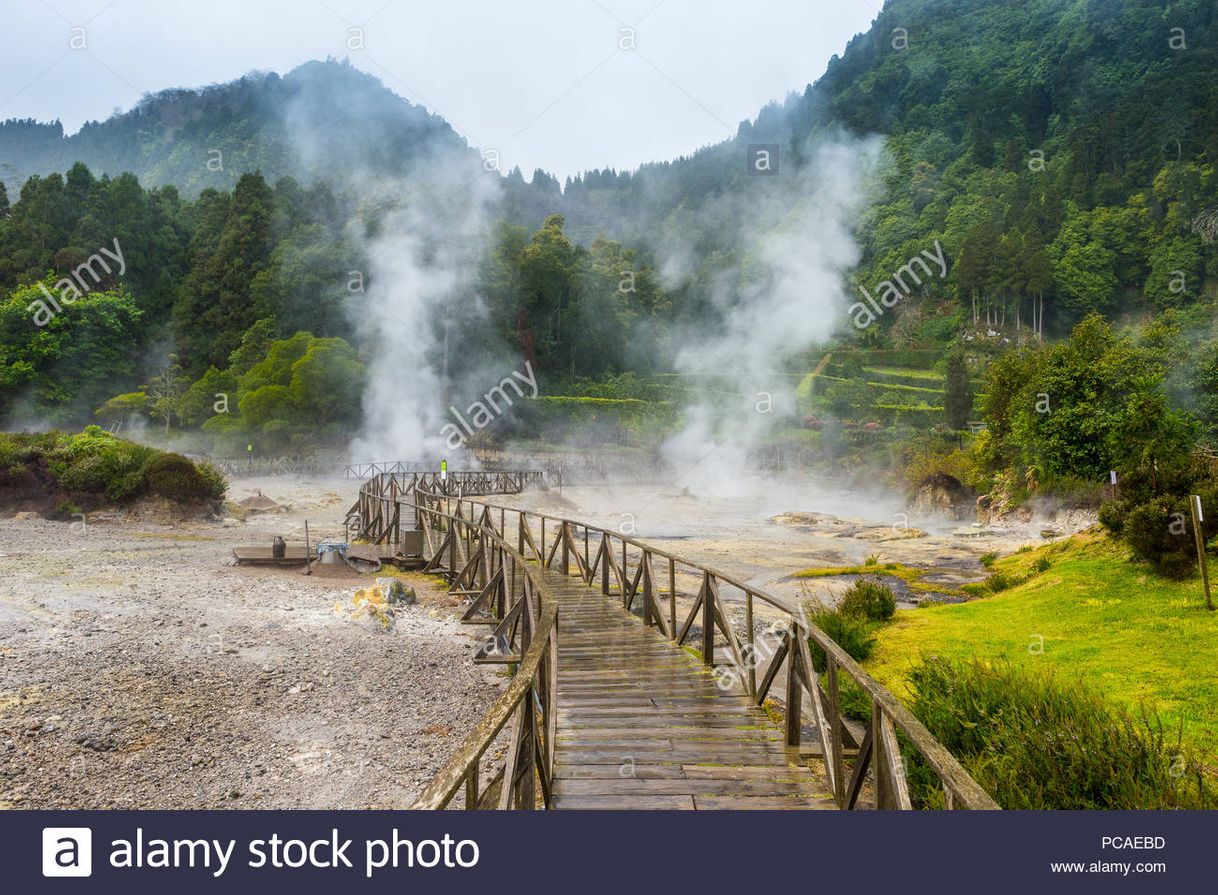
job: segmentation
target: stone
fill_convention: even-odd
[[[380,588],[385,602],[390,605],[410,605],[417,603],[417,595],[415,589],[405,584],[401,579],[392,577],[376,577],[375,582],[376,586]]]

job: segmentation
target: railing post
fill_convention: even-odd
[[[640,578],[643,590],[643,606],[642,613],[644,627],[651,627],[653,622],[654,608],[654,597],[650,571],[651,562],[648,550],[643,550],[640,558],[641,570]]]
[[[787,635],[791,643],[787,658],[785,738],[785,744],[789,747],[799,747],[801,740],[802,690],[796,666],[800,654],[795,645],[795,638],[799,636],[798,627],[793,624],[788,627]]]
[[[888,775],[888,764],[884,739],[881,733],[883,715],[881,707],[873,702],[872,718],[871,725],[873,758],[872,763],[875,790],[876,808],[882,810],[892,807],[891,784]]]
[[[840,809],[845,805],[845,777],[843,765],[843,750],[839,704],[838,664],[832,655],[826,653],[826,681],[828,693],[827,720],[829,727],[827,740],[830,746],[830,755],[825,755],[825,762],[832,762],[834,770],[833,777],[836,801]]]
[[[466,810],[477,810],[478,806],[479,792],[479,767],[480,763],[479,759],[475,759],[471,768],[466,778],[465,797],[465,806]]]
[[[559,536],[561,540],[561,571],[564,576],[568,576],[570,564],[569,547],[569,522],[565,521],[561,524]]]
[[[756,676],[756,649],[754,631],[754,600],[752,591],[746,591],[746,618],[748,653],[747,662],[747,687],[751,701],[755,702],[757,689]]]
[[[677,634],[677,624],[675,580],[675,560],[670,557],[668,562],[669,572],[669,604],[670,632],[672,639],[676,640]]]
[[[703,583],[702,628],[702,651],[705,664],[713,666],[714,662],[714,617],[715,607],[710,572],[704,572]]]

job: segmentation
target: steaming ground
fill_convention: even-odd
[[[281,477],[235,482],[229,495],[238,500],[258,490],[293,507],[289,513],[238,521],[174,524],[94,518],[83,533],[67,524],[31,519],[0,519],[0,808],[398,808],[407,806],[494,699],[505,679],[469,661],[475,637],[455,623],[455,602],[425,576],[411,576],[421,602],[401,612],[395,631],[384,633],[334,613],[334,603],[347,600],[359,580],[226,566],[232,544],[267,543],[276,532],[298,542],[307,517],[313,537],[338,536],[356,484]],[[829,603],[846,582],[817,579],[808,590],[786,576],[803,567],[860,563],[869,554],[938,571],[936,579],[950,585],[984,577],[979,555],[1039,542],[1042,522],[974,532],[968,525],[910,516],[907,525],[932,531],[926,538],[898,537],[903,506],[893,495],[850,493],[794,476],[723,483],[722,496],[691,496],[678,486],[582,486],[494,499],[617,529],[631,527],[638,538],[741,578],[792,603],[815,596]],[[1064,534],[1088,521],[1055,520]],[[682,579],[682,592],[696,590],[696,581]]]
[[[1040,531],[1050,520],[979,527],[938,517],[914,516],[898,494],[848,491],[805,475],[772,477],[741,477],[716,483],[716,494],[692,494],[681,486],[571,486],[561,492],[535,492],[498,499],[505,503],[578,519],[628,534],[672,553],[709,566],[780,597],[792,605],[813,598],[829,604],[849,583],[848,579],[789,580],[791,573],[806,567],[861,565],[869,555],[879,554],[883,562],[897,562],[935,571],[924,579],[952,587],[984,578],[987,573],[979,558],[988,552],[1009,553],[1024,545],[1044,543]],[[1081,514],[1051,520],[1058,531],[1065,535],[1091,524],[1093,517]],[[911,529],[924,530],[926,537],[909,537]],[[722,596],[730,601],[736,594],[727,589]]]
[[[498,693],[504,679],[470,662],[473,638],[454,621],[452,600],[427,577],[413,576],[420,604],[405,608],[389,634],[335,614],[334,603],[348,599],[358,581],[227,566],[233,543],[268,543],[275,533],[301,540],[306,516],[313,534],[340,535],[343,514],[354,498],[355,483],[269,479],[235,482],[229,495],[240,500],[259,486],[269,497],[292,504],[292,512],[239,523],[160,524],[128,521],[92,521],[83,534],[69,525],[33,519],[0,519],[0,808],[406,808]]]

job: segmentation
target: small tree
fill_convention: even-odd
[[[177,363],[175,358],[171,356],[169,362],[158,371],[144,389],[148,398],[148,411],[151,418],[165,421],[165,431],[168,436],[171,421],[177,414],[180,401],[187,387],[187,381],[183,375],[183,370]]]
[[[147,412],[148,404],[148,397],[144,392],[140,391],[118,395],[110,399],[94,411],[95,416],[101,424],[115,431],[119,430],[133,417]]]
[[[947,424],[953,431],[965,428],[972,413],[973,395],[963,355],[959,352],[954,352],[948,356],[947,362],[945,388],[945,415]]]

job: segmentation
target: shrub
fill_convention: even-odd
[[[1050,560],[1044,556],[1036,558],[1031,567],[1034,573],[1042,573],[1048,571],[1052,564]]]
[[[1124,711],[1113,711],[1100,696],[1077,682],[1059,682],[1052,673],[1022,668],[1003,661],[991,665],[976,659],[958,662],[936,657],[924,657],[911,673],[912,711],[1004,809],[1137,809],[1214,807],[1214,795],[1198,762],[1183,753],[1180,732],[1168,738],[1159,719],[1149,712],[1136,719]],[[917,756],[908,754],[912,790],[920,804],[942,804],[938,781]]]
[[[144,464],[158,453],[155,449],[116,438],[95,427],[89,427],[79,435],[65,437],[56,447],[48,464],[63,489],[74,494],[104,494],[110,501],[119,501],[134,495],[142,488],[143,479],[139,472]]]
[[[172,500],[187,500],[220,497],[214,491],[214,483],[194,463],[184,456],[173,453],[162,453],[149,461],[144,467],[143,474],[145,484],[150,492]]]
[[[92,507],[102,495],[111,502],[119,502],[149,491],[171,499],[221,498],[226,490],[226,482],[218,470],[205,463],[195,464],[185,457],[116,437],[94,425],[72,436],[56,432],[33,435],[0,435],[0,476],[20,476],[36,470],[40,479],[48,477],[55,483],[46,482],[48,490],[66,492],[67,497]]]
[[[860,579],[849,587],[838,607],[838,612],[880,622],[893,618],[896,607],[896,599],[891,589],[879,581],[871,579]]]
[[[1122,535],[1136,556],[1146,561],[1159,573],[1167,577],[1181,579],[1188,577],[1195,565],[1195,546],[1187,499],[1164,497],[1151,500],[1134,508],[1125,516],[1122,528]]]
[[[1018,580],[1007,573],[1002,571],[994,571],[985,579],[984,584],[986,590],[991,593],[997,593],[1009,589],[1019,583]]]
[[[818,608],[808,611],[807,617],[810,622],[819,628],[856,661],[863,661],[871,655],[876,641],[875,632],[878,626],[867,618],[844,613],[838,610],[826,608]],[[815,641],[810,638],[809,645],[813,666],[817,672],[823,672],[825,668],[825,653]]]
[[[979,562],[984,566],[988,568],[991,567],[999,555],[995,552],[989,552],[979,557]]]
[[[208,484],[208,496],[218,500],[223,498],[227,492],[228,483],[222,472],[214,465],[205,461],[195,461],[195,466],[199,473]]]

